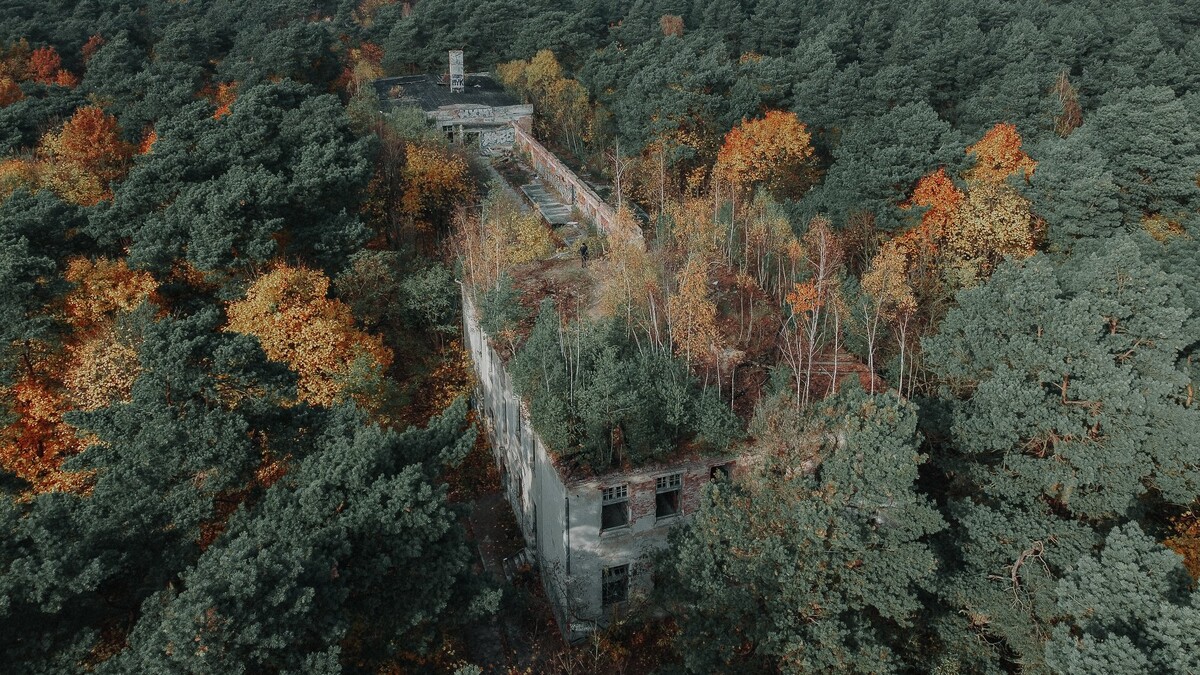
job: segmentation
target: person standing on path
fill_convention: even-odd
[[[581,268],[586,268],[586,263],[588,259],[588,247],[585,241],[579,248],[579,252],[581,260]]]

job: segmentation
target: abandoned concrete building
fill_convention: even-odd
[[[505,494],[518,523],[526,546],[515,558],[536,564],[563,636],[574,641],[607,624],[653,587],[651,554],[666,546],[669,530],[696,511],[704,485],[715,478],[728,476],[738,467],[734,457],[706,457],[680,452],[667,463],[581,476],[561,464],[532,427],[527,406],[516,393],[505,364],[481,326],[470,286],[464,283],[462,297],[464,342],[478,380],[473,404],[488,435]],[[532,106],[521,105],[485,74],[463,74],[461,55],[451,52],[449,78],[418,76],[388,78],[374,83],[380,96],[389,106],[415,105],[454,142],[478,142],[481,150],[512,149],[537,175],[540,182],[576,214],[606,236],[629,236],[644,246],[641,231],[618,230],[616,210],[596,194],[595,190],[531,135]]]
[[[565,638],[575,640],[604,625],[653,588],[651,554],[667,545],[668,530],[696,512],[704,485],[714,479],[731,476],[739,461],[734,456],[706,457],[682,454],[665,463],[594,475],[575,476],[556,459],[531,426],[527,406],[515,392],[508,371],[480,325],[471,293],[463,291],[464,339],[479,383],[474,404],[488,433],[506,497],[516,517],[527,547],[522,556],[536,564]]]
[[[428,123],[437,127],[452,142],[477,145],[483,152],[511,148],[515,141],[514,124],[528,130],[532,123],[533,107],[517,100],[487,73],[465,73],[463,69],[462,52],[450,52],[450,72],[446,75],[416,75],[384,78],[374,82],[376,91],[386,109],[412,105],[422,110]]]

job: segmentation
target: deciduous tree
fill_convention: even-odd
[[[717,179],[727,181],[739,190],[761,184],[785,196],[800,196],[813,183],[813,151],[810,134],[793,112],[769,111],[762,119],[744,120],[727,133],[718,155],[714,172]]]
[[[51,132],[44,137],[38,151],[42,166],[40,180],[64,199],[85,206],[89,206],[112,197],[111,184],[126,174],[134,148],[124,141],[117,120],[97,106],[87,106],[77,110],[58,132]]]
[[[258,337],[268,358],[287,364],[297,375],[299,399],[310,404],[328,406],[345,397],[345,392],[354,384],[345,379],[358,359],[371,371],[382,372],[391,364],[392,354],[379,337],[357,330],[349,307],[340,301],[328,298],[329,279],[317,270],[279,265],[274,270],[258,278],[249,288],[244,299],[231,303],[228,308],[229,321],[228,330]]]

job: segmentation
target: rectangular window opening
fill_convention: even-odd
[[[604,488],[602,494],[602,513],[601,532],[608,530],[624,527],[629,524],[629,510],[628,485],[621,485]]]
[[[680,513],[681,507],[682,472],[656,478],[656,520],[674,517]]]
[[[714,481],[724,480],[726,481],[730,480],[733,465],[732,461],[727,463],[713,466],[710,470],[710,479]]]
[[[629,564],[605,568],[602,571],[602,606],[607,607],[627,601],[628,597],[629,571]]]

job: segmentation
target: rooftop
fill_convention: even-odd
[[[458,105],[480,105],[492,107],[502,107],[522,105],[520,101],[506,91],[501,85],[485,73],[466,74],[465,89],[462,93],[451,93],[444,77],[427,74],[386,78],[374,81],[374,85],[381,100],[393,106],[414,105],[429,113],[447,106]]]

